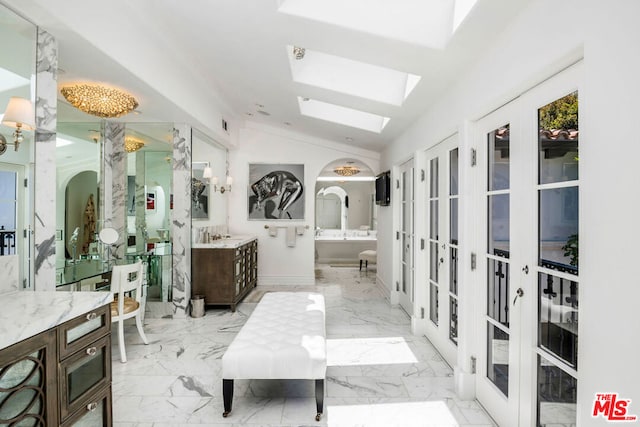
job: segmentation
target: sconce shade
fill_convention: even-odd
[[[18,97],[11,97],[7,106],[2,122],[3,125],[9,126],[15,128],[21,127],[25,130],[33,130],[35,126],[34,121],[35,116],[33,106],[30,100]]]
[[[126,114],[134,110],[138,107],[138,102],[133,96],[121,90],[96,84],[83,83],[64,87],[61,89],[61,93],[70,104],[82,111],[89,114],[104,118],[115,118]]]
[[[208,179],[212,178],[212,171],[211,167],[208,166],[204,168],[203,173],[203,177],[204,179]]]

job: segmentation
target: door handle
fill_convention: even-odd
[[[524,294],[524,292],[522,288],[518,288],[516,292],[516,295],[513,302],[513,304],[514,306],[518,298],[523,296]]]

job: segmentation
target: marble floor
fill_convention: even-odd
[[[257,287],[233,313],[227,308],[207,308],[204,318],[171,319],[147,318],[144,326],[150,345],[143,345],[133,325],[126,325],[128,363],[121,363],[115,334],[113,342],[113,425],[123,427],[214,426],[438,426],[496,426],[476,401],[462,401],[455,397],[452,370],[425,337],[411,335],[409,318],[400,308],[391,307],[375,285],[375,267],[361,273],[357,268],[319,265],[316,270],[316,286],[303,288],[325,295],[328,363],[325,391],[325,412],[320,422],[315,421],[314,385],[312,381],[272,380],[235,380],[233,413],[224,419],[221,391],[221,358],[226,348],[251,313],[262,294],[267,291],[292,290],[292,287]]]

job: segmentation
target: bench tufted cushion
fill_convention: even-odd
[[[222,378],[227,379],[324,379],[326,371],[325,314],[324,298],[320,294],[304,292],[272,292],[265,295],[222,357]]]

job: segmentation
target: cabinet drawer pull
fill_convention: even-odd
[[[90,356],[94,356],[97,352],[97,348],[94,346],[95,347],[90,347],[86,349],[86,354]]]
[[[91,412],[98,408],[98,404],[97,402],[93,402],[89,404],[88,403],[87,408],[86,406],[87,411]]]
[[[86,315],[86,319],[89,320],[94,320],[97,316],[98,315],[94,312],[91,312]]]

